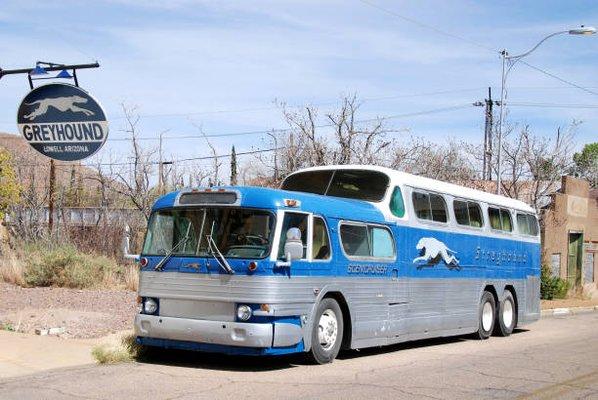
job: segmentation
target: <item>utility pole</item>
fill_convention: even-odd
[[[474,106],[485,106],[485,120],[484,137],[483,160],[482,180],[492,180],[492,164],[493,142],[493,105],[500,106],[500,101],[492,101],[491,87],[488,87],[488,98],[482,102],[480,101],[473,103]]]
[[[237,161],[235,147],[233,144],[231,152],[230,169],[231,169],[230,184],[232,186],[236,186],[237,184]]]

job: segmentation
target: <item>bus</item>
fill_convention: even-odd
[[[534,209],[521,201],[381,167],[350,165],[307,168],[289,175],[278,189],[239,186],[185,189],[164,195],[154,203],[139,261],[140,269],[139,292],[140,311],[135,318],[136,340],[140,345],[242,355],[276,355],[305,352],[315,363],[333,362],[341,349],[357,349],[428,338],[472,334],[478,339],[509,335],[517,328],[540,318],[540,243],[538,223]]]

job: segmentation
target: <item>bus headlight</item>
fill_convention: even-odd
[[[143,310],[145,314],[155,314],[158,308],[158,305],[156,300],[151,298],[146,298],[143,304]]]
[[[246,321],[251,318],[252,315],[252,311],[250,307],[246,305],[239,305],[237,309],[237,317],[239,320]]]

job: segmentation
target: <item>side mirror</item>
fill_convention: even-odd
[[[301,240],[301,231],[297,228],[290,228],[286,234],[287,239],[284,246],[284,253],[287,257],[287,261],[290,261],[303,258],[303,250],[304,252],[303,244]]]
[[[130,254],[130,239],[131,233],[130,228],[127,224],[125,227],[125,231],[123,239],[123,257],[126,259],[131,259],[135,261],[139,261],[140,255],[138,254]]]

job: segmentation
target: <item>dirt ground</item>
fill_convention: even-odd
[[[0,327],[12,329],[26,333],[32,333],[39,328],[65,327],[67,332],[60,336],[68,338],[91,338],[104,336],[119,331],[130,329],[137,309],[135,292],[122,290],[84,290],[60,288],[24,288],[0,281]]]

